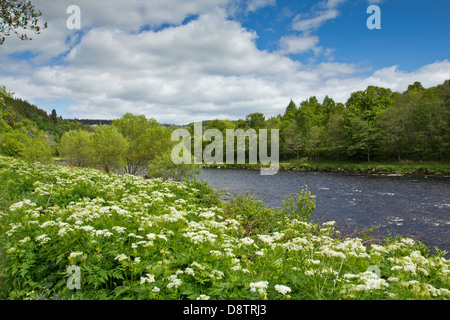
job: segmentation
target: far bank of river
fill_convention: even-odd
[[[334,162],[280,162],[279,167],[279,171],[308,172],[320,172],[343,173],[374,174],[397,174],[420,175],[450,175],[450,164],[444,163],[412,163],[408,162],[402,163],[384,163],[370,162],[356,163],[346,162],[342,163]],[[257,164],[220,164],[206,165],[202,166],[206,168],[229,169],[245,169],[258,170],[262,167]]]
[[[317,221],[336,221],[337,229],[349,235],[366,228],[380,227],[374,233],[378,235],[386,235],[390,234],[411,238],[424,243],[430,247],[438,246],[441,250],[450,251],[450,176],[438,175],[369,174],[338,173],[326,172],[292,172],[282,171],[272,176],[261,176],[258,170],[219,169],[204,168],[199,178],[207,181],[212,187],[233,194],[249,194],[262,201],[268,207],[280,207],[285,195],[292,193],[300,193],[301,189],[307,187],[316,197],[316,209],[313,219]]]

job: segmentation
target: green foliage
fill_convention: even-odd
[[[194,164],[192,159],[191,164],[186,164],[182,163],[177,165],[173,163],[171,156],[171,152],[167,152],[160,155],[158,155],[152,160],[150,162],[148,166],[148,170],[146,176],[150,178],[160,178],[164,180],[170,179],[176,181],[184,181],[191,180],[197,177],[201,172],[201,166]]]
[[[125,156],[128,149],[128,141],[126,140],[115,126],[103,125],[98,127],[92,138],[93,160],[95,164],[103,168],[106,172],[123,167],[126,163]]]
[[[43,134],[36,134],[33,138],[28,140],[22,153],[23,159],[28,162],[40,162],[46,164],[53,162],[53,154],[49,144],[44,138]]]
[[[158,154],[160,155],[168,151],[171,147],[170,132],[166,127],[159,126],[155,119],[148,119],[143,115],[135,115],[128,113],[121,118],[113,121],[112,125],[116,127],[123,136],[128,141],[128,149],[125,156],[126,163],[125,168],[125,173],[136,174],[140,174],[145,171],[150,161],[155,158]]]
[[[43,14],[35,8],[31,1],[23,0],[2,0],[0,4],[0,45],[3,45],[6,39],[11,33],[15,34],[22,40],[31,40],[26,33],[22,33],[22,30],[29,30],[33,31],[37,34],[39,34],[41,30],[47,28],[47,22],[44,23],[43,27],[38,25],[39,20],[37,19]]]
[[[295,198],[290,194],[286,195],[283,201],[283,206],[280,212],[286,215],[289,215],[301,221],[305,221],[306,222],[310,220],[315,209],[315,196],[311,194],[307,187],[302,190],[300,194],[297,193]]]
[[[1,139],[1,150],[0,148],[1,154],[6,156],[17,157],[21,157],[25,148],[25,146],[28,142],[29,138],[20,130],[14,130],[3,135]]]
[[[63,134],[61,138],[60,145],[60,154],[69,164],[81,167],[82,166],[88,166],[94,162],[94,151],[92,147],[94,133],[89,132],[82,130],[78,130],[76,131],[72,130]]]
[[[247,197],[235,197],[230,203],[208,202],[214,191],[203,182],[193,181],[186,184],[128,175],[107,174],[97,170],[64,166],[32,164],[10,158],[0,157],[0,299],[96,299],[151,299],[173,300],[202,298],[219,300],[302,299],[360,299],[365,300],[450,299],[450,285],[448,274],[450,263],[439,250],[434,256],[421,244],[405,238],[387,239],[386,243],[366,245],[358,238],[335,237],[334,222],[316,224],[306,220],[304,215],[280,214]],[[306,190],[299,199],[290,199],[289,212],[307,212],[311,210],[313,199]],[[80,269],[80,290],[66,286],[70,276],[69,265]]]
[[[246,129],[270,129],[275,128],[280,130],[280,154],[283,160],[298,159],[306,157],[314,161],[325,160],[356,161],[387,161],[408,159],[423,161],[427,160],[446,161],[450,160],[450,79],[441,85],[425,89],[418,81],[409,86],[407,91],[400,93],[384,88],[369,85],[366,90],[353,92],[345,104],[337,103],[327,95],[321,104],[314,95],[303,101],[297,106],[291,99],[283,114],[266,120],[262,113],[253,113],[237,122],[237,128]],[[223,129],[223,124],[218,121],[209,122],[208,128]]]

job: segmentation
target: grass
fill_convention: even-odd
[[[445,258],[446,253],[438,250],[433,254],[422,244],[406,238],[387,239],[381,246],[365,239],[341,236],[334,228],[334,222],[314,223],[308,220],[316,199],[307,190],[287,199],[281,211],[272,211],[250,197],[235,197],[229,203],[221,202],[213,189],[203,182],[176,183],[170,180],[150,179],[128,175],[107,174],[98,170],[54,165],[27,164],[15,159],[0,157],[0,299],[59,299],[120,300],[125,299],[180,300],[210,299],[215,300],[238,300],[383,299],[450,299],[450,261]]]

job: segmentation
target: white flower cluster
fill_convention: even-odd
[[[36,204],[32,202],[28,199],[24,199],[23,201],[12,204],[9,208],[9,211],[13,212],[25,206],[36,207]]]
[[[69,261],[71,259],[77,258],[75,257],[83,256],[84,253],[82,252],[71,252],[69,256],[68,257]]]
[[[356,274],[345,274],[343,279],[356,279],[359,284],[355,285],[351,284],[345,287],[351,291],[363,291],[380,290],[384,290],[390,286],[385,280],[381,278],[375,273],[370,271],[365,271],[367,272]]]
[[[292,290],[288,286],[282,285],[275,285],[275,290],[280,293],[280,294],[285,295],[291,292]]]
[[[269,282],[267,281],[258,281],[260,282],[251,283],[249,284],[251,293],[252,292],[257,292],[261,297],[266,298],[267,298],[267,290]]]
[[[115,260],[116,260],[120,262],[121,261],[129,259],[129,257],[124,254],[121,254],[117,256],[116,255]]]
[[[207,230],[201,230],[197,231],[192,231],[183,233],[183,236],[189,238],[192,243],[197,244],[205,242],[213,243],[216,241],[217,235],[216,235],[212,233]]]
[[[142,285],[146,283],[149,283],[150,284],[155,282],[155,278],[154,275],[150,274],[146,274],[146,277],[141,277],[140,280],[140,284]]]
[[[42,245],[46,243],[51,240],[51,238],[45,234],[43,234],[35,238],[35,242],[36,241],[40,243],[40,245]]]
[[[177,277],[177,274],[176,274],[168,276],[168,280],[170,281],[168,285],[167,286],[168,289],[174,288],[178,288],[182,285],[182,281]]]

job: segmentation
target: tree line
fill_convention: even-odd
[[[236,126],[229,121],[217,120],[209,124],[208,128],[215,127],[221,130],[228,128],[278,129],[280,133],[280,155],[284,160],[337,161],[400,161],[404,160],[423,161],[449,161],[450,152],[450,80],[446,80],[443,84],[425,89],[419,81],[411,85],[402,93],[394,92],[389,89],[375,86],[368,86],[366,90],[353,92],[344,105],[327,96],[320,103],[315,95],[297,104],[291,100],[283,114],[267,118],[261,113],[253,113],[238,121]]]
[[[252,113],[237,121],[217,120],[203,121],[203,130],[216,129],[223,133],[225,147],[227,129],[269,129],[278,129],[280,138],[280,158],[285,161],[401,161],[405,160],[424,161],[448,161],[450,141],[450,79],[442,84],[426,89],[417,81],[401,93],[383,87],[369,86],[366,90],[353,92],[345,103],[337,103],[327,95],[320,103],[315,95],[297,104],[291,100],[282,114],[266,118],[263,113]],[[155,119],[129,113],[105,125],[88,125],[72,120],[63,120],[53,109],[50,115],[25,101],[15,98],[4,86],[0,88],[0,154],[23,158],[30,161],[51,162],[55,156],[61,157],[71,165],[100,167],[107,171],[118,171],[129,174],[152,174],[156,176],[164,176],[169,172],[180,177],[194,170],[193,166],[171,167],[170,152],[176,142],[171,142],[171,135],[176,126],[161,125]],[[193,133],[193,123],[186,127]],[[204,147],[210,142],[203,141]]]

